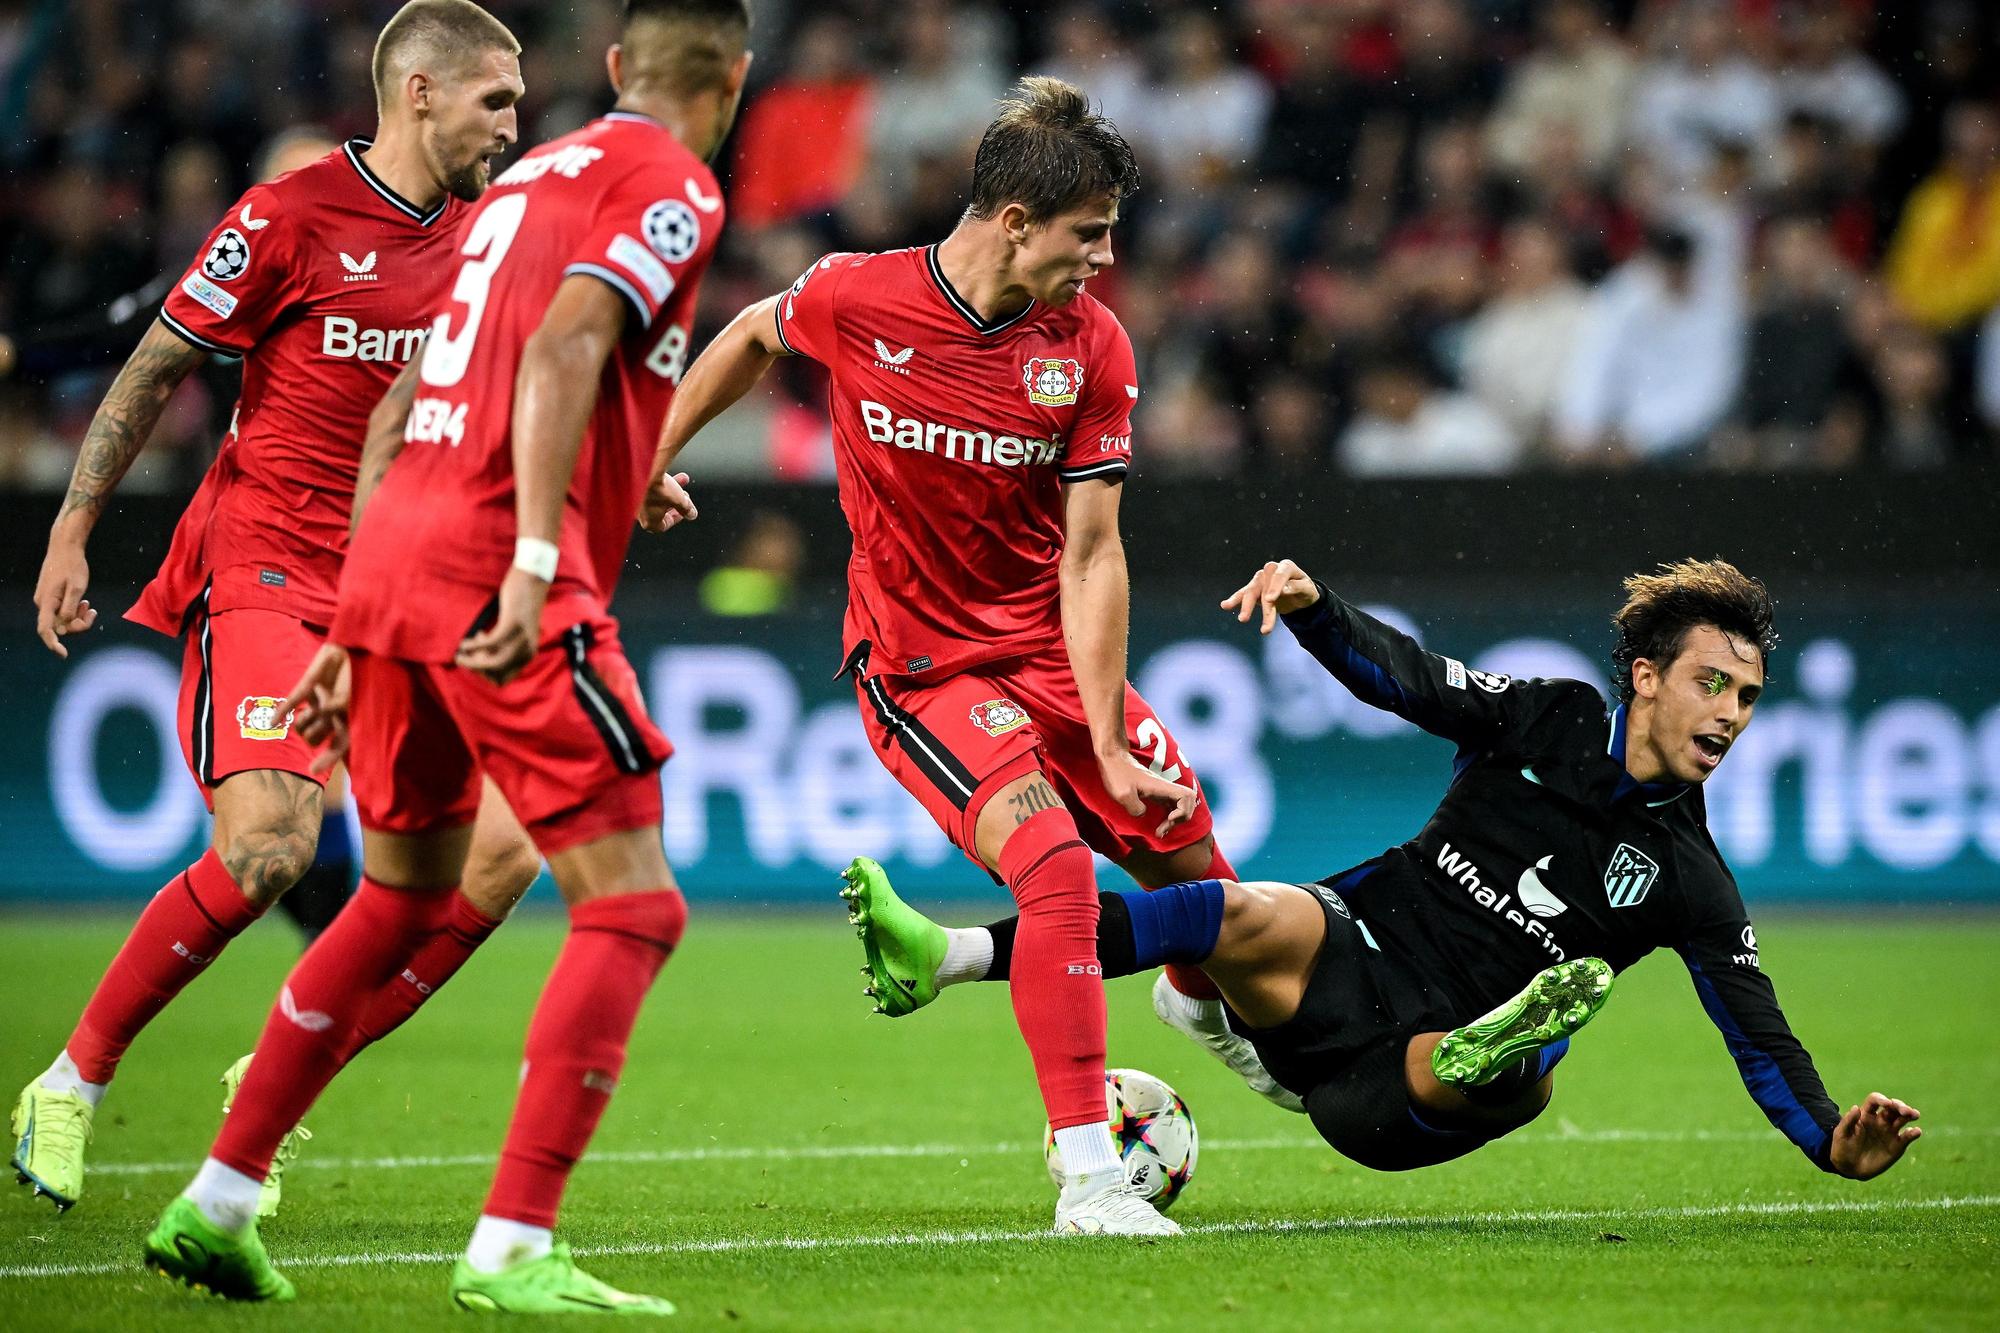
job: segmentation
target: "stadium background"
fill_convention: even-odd
[[[733,219],[697,340],[830,248],[879,248],[941,237],[961,205],[971,141],[1014,72],[1059,72],[1098,96],[1141,149],[1147,179],[1117,235],[1120,263],[1097,287],[1135,335],[1144,385],[1125,523],[1134,578],[1133,673],[1211,789],[1224,845],[1247,872],[1293,879],[1325,875],[1415,831],[1448,773],[1445,747],[1351,703],[1283,638],[1260,642],[1213,607],[1261,559],[1285,554],[1477,667],[1601,679],[1617,576],[1661,558],[1726,553],[1772,584],[1786,632],[1767,704],[1711,790],[1711,824],[1753,901],[2000,902],[2000,541],[1992,462],[2000,425],[2000,138],[1993,12],[1978,4],[1644,4],[1463,0],[991,6],[918,2],[758,6],[753,94],[723,160]],[[273,135],[298,125],[367,130],[366,53],[393,4],[290,0],[120,4],[0,2],[0,332],[0,543],[6,572],[0,623],[0,902],[138,898],[187,861],[206,833],[172,738],[173,646],[112,623],[60,663],[34,643],[27,597],[75,445],[122,351],[99,324],[122,296],[184,263]],[[638,542],[620,606],[653,707],[680,748],[666,772],[669,852],[697,900],[816,902],[852,853],[876,853],[929,894],[993,895],[870,758],[835,667],[843,533],[813,368],[792,362],[690,452],[705,514],[694,529]],[[114,612],[137,595],[228,411],[226,386],[188,385],[92,542],[94,592]],[[618,6],[496,3],[525,42],[524,145],[560,134],[603,107],[600,61]]]

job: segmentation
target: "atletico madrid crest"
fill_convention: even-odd
[[[1037,405],[1056,406],[1076,403],[1083,380],[1084,370],[1080,362],[1074,359],[1032,358],[1024,364],[1023,378],[1029,399]]]

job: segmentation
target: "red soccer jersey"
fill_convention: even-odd
[[[949,285],[930,247],[873,254],[828,256],[806,272],[778,305],[778,333],[788,349],[822,362],[831,370],[830,405],[841,501],[853,535],[844,649],[870,640],[877,669],[924,678],[948,675],[983,662],[1031,652],[1061,640],[1058,570],[1064,539],[1062,483],[1124,476],[1130,457],[1130,413],[1139,393],[1130,341],[1113,314],[1086,293],[1060,308],[1038,304],[991,326]]]
[[[179,633],[186,609],[212,581],[211,612],[253,606],[280,611],[323,627],[331,618],[368,414],[421,341],[430,316],[442,301],[466,206],[450,198],[425,212],[399,197],[368,169],[361,156],[369,141],[357,139],[315,163],[251,188],[231,209],[164,305],[160,319],[181,338],[215,354],[243,357],[243,383],[232,429],[178,525],[167,558],[127,618],[170,635]]]
[[[725,221],[719,186],[706,166],[658,123],[642,115],[616,111],[536,150],[497,179],[465,224],[461,266],[424,351],[403,449],[370,502],[344,570],[333,641],[412,661],[447,661],[499,589],[512,560],[517,523],[511,434],[515,384],[523,348],[566,276],[583,273],[609,284],[631,306],[625,335],[605,365],[566,500],[553,601],[581,592],[608,604],[635,524],[661,422],[686,364],[698,285]]]

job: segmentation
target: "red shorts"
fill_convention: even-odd
[[[610,834],[659,824],[663,812],[658,770],[673,748],[648,717],[611,617],[595,612],[566,624],[544,624],[542,646],[524,669],[504,686],[447,664],[414,662],[353,649],[348,766],[360,821],[365,828],[401,836],[429,833],[473,823],[480,801],[482,774],[490,776],[545,857]]]
[[[1150,803],[1144,815],[1132,816],[1105,791],[1066,650],[1059,645],[1044,653],[987,664],[930,684],[914,687],[907,677],[868,677],[865,655],[853,666],[866,729],[877,757],[974,861],[977,815],[997,788],[1039,768],[1071,811],[1082,839],[1095,851],[1116,862],[1141,849],[1169,854],[1211,834],[1213,817],[1193,769],[1146,702],[1128,682],[1125,692],[1126,743],[1137,759],[1158,774],[1195,790],[1198,802],[1192,819],[1161,836],[1156,832],[1166,810]]]
[[[233,774],[255,770],[273,770],[296,774],[324,786],[325,776],[310,772],[317,749],[292,733],[290,716],[279,716],[278,707],[300,679],[324,639],[326,631],[274,610],[247,608],[209,614],[206,593],[191,610],[186,633],[178,708],[178,729],[185,760],[212,812],[214,787]]]

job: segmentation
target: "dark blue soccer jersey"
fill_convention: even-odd
[[[1299,642],[1357,696],[1457,745],[1451,787],[1417,837],[1332,882],[1388,960],[1409,967],[1453,1024],[1469,1021],[1517,993],[1537,971],[1567,958],[1599,956],[1621,971],[1657,948],[1672,948],[1686,963],[1705,1011],[1720,1030],[1748,1090],[1770,1121],[1824,1170],[1838,1113],[1805,1050],[1792,1034],[1758,958],[1757,940],[1733,877],[1710,836],[1699,786],[1636,783],[1624,769],[1624,709],[1609,713],[1596,688],[1572,680],[1519,680],[1483,673],[1433,652],[1321,588],[1316,604],[1283,618]]]

